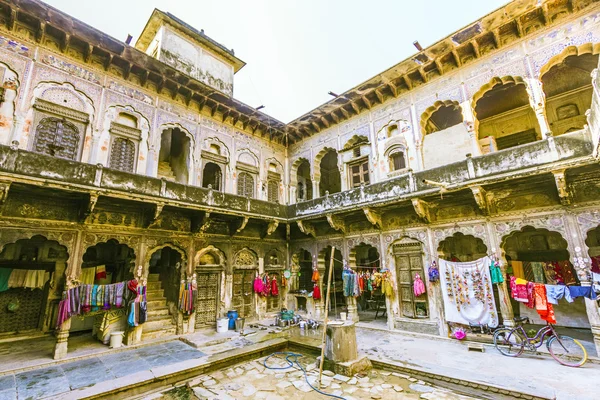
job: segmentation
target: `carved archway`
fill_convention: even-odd
[[[428,124],[433,115],[441,109],[444,108],[452,108],[456,110],[460,115],[460,120],[453,124],[448,126],[453,126],[463,121],[462,109],[458,101],[450,100],[446,100],[442,101],[438,100],[431,106],[426,109],[421,116],[420,123],[421,130],[424,136],[429,133],[427,127]],[[445,129],[444,127],[439,130]]]
[[[588,54],[595,55],[600,54],[600,43],[587,43],[577,46],[574,45],[566,47],[561,53],[554,56],[548,60],[548,62],[541,67],[539,73],[540,78],[551,69],[551,68],[560,64],[567,58],[571,56],[578,56]]]

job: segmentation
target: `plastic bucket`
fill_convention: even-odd
[[[216,328],[218,333],[223,333],[228,331],[229,323],[230,320],[227,318],[219,318],[221,319],[217,319],[217,326]]]
[[[340,318],[342,321],[346,321],[347,319],[347,313],[345,312],[341,312],[340,314]]]
[[[238,312],[235,310],[231,310],[227,312],[227,316],[229,319],[228,329],[230,330],[234,330],[235,328],[235,321],[238,317]]]
[[[245,318],[237,318],[235,321],[235,331],[238,332],[242,333],[244,328]]]
[[[114,332],[110,332],[110,342],[109,344],[110,348],[117,348],[122,347],[123,344],[122,344],[124,332],[122,331],[118,331]]]

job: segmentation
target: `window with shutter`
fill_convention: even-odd
[[[251,174],[245,172],[241,172],[238,174],[237,189],[238,195],[248,197],[254,197],[254,179]]]
[[[352,187],[358,187],[362,184],[368,185],[370,183],[369,172],[368,160],[367,160],[359,164],[355,164],[350,167]]]
[[[135,164],[135,159],[136,147],[133,141],[128,139],[119,137],[114,139],[112,145],[110,157],[110,168],[128,172],[133,172]]]
[[[34,147],[34,151],[40,153],[62,158],[74,160],[77,158],[78,154],[80,137],[78,128],[74,125],[66,120],[52,117],[47,117],[40,121],[36,129],[36,137]]]
[[[400,151],[394,153],[390,156],[390,160],[391,166],[392,171],[396,171],[401,170],[406,168],[406,162],[404,154],[404,152]]]
[[[268,201],[278,203],[279,201],[279,186],[280,182],[276,180],[269,180],[268,183],[267,187],[268,191]]]

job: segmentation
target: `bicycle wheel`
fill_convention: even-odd
[[[555,336],[552,337],[548,340],[547,345],[548,350],[553,358],[561,364],[567,366],[574,367],[578,367],[584,364],[587,360],[587,352],[580,342],[568,336],[560,335],[559,337]]]
[[[520,356],[523,352],[526,341],[521,332],[507,328],[502,328],[494,331],[494,344],[497,350],[502,354],[506,356],[512,357],[516,357]]]

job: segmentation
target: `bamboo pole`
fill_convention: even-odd
[[[334,268],[334,262],[335,246],[332,246],[330,262],[328,274],[327,287],[326,295],[325,312],[323,327],[322,342],[321,354],[319,370],[319,391],[321,388],[321,383],[322,375],[324,360],[326,333],[328,319],[330,298],[330,290],[333,270]]]

